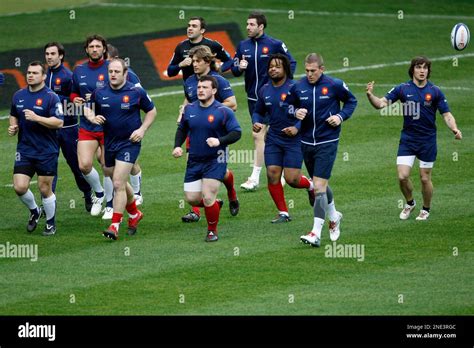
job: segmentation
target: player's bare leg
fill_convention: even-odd
[[[260,174],[261,170],[264,165],[264,158],[265,138],[268,130],[268,126],[264,126],[258,133],[252,131],[252,134],[254,142],[255,154],[253,170],[251,175],[246,182],[241,185],[241,188],[251,191],[255,190],[259,186],[259,182]]]
[[[205,239],[206,242],[213,242],[218,240],[218,236],[217,227],[219,219],[220,210],[222,205],[222,201],[216,200],[217,194],[219,190],[220,185],[220,181],[215,179],[202,179],[202,200],[204,205],[205,213],[208,225],[208,230],[207,235]]]
[[[397,165],[398,177],[400,189],[407,202],[404,207],[400,215],[400,219],[404,220],[408,219],[411,213],[414,209],[416,204],[413,198],[413,185],[410,178],[411,167],[407,165],[403,165],[399,164],[401,165]]]
[[[105,169],[105,150],[104,145],[100,145],[97,151],[96,156],[97,154],[97,159],[102,166],[103,173],[104,175],[103,179],[103,183],[105,198],[106,205],[103,211],[102,220],[111,220],[113,215],[113,204],[114,188],[112,178],[112,174]]]
[[[306,189],[308,192],[310,206],[314,207],[315,195],[314,186],[311,179],[308,178],[301,173],[301,169],[297,168],[284,168],[284,177],[287,184],[294,188],[301,189]]]
[[[42,234],[45,236],[53,236],[56,232],[55,216],[56,212],[56,197],[52,189],[52,184],[55,176],[38,176],[38,187],[40,191],[42,198],[42,202],[43,208],[45,212],[46,218],[46,223],[45,228]]]
[[[91,210],[91,215],[95,216],[99,215],[102,210],[102,204],[104,200],[104,191],[100,182],[100,177],[98,173],[93,166],[94,157],[99,147],[99,143],[94,140],[82,140],[78,142],[77,147],[78,159],[79,167],[85,179],[89,184],[95,192],[95,196],[92,200],[93,204]]]
[[[419,215],[415,220],[424,220],[428,219],[430,213],[430,209],[433,192],[433,186],[431,178],[432,168],[420,168],[420,179],[422,187],[423,207]]]
[[[27,230],[29,233],[33,232],[36,228],[41,215],[41,210],[36,203],[34,195],[29,188],[30,183],[31,179],[28,175],[22,174],[14,174],[13,179],[13,187],[17,195],[21,201],[29,210],[30,214],[27,226]]]

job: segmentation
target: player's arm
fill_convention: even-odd
[[[183,115],[184,109],[187,104],[189,104],[187,97],[185,97],[183,102],[180,106],[179,104],[179,112],[177,120],[177,124],[179,124],[181,121]]]
[[[442,114],[444,120],[448,128],[452,131],[455,136],[455,139],[460,140],[462,139],[462,133],[457,127],[456,121],[454,117],[451,113],[452,112],[446,112]]]
[[[53,129],[57,129],[62,127],[63,125],[63,120],[59,118],[55,117],[45,117],[38,115],[34,112],[32,110],[26,109],[24,110],[25,118],[25,119],[34,122],[36,122],[41,125],[48,128]]]
[[[181,147],[184,142],[185,142],[188,132],[188,125],[185,119],[186,107],[183,112],[183,117],[182,117],[180,122],[178,125],[175,135],[174,148],[172,152],[173,157],[178,158],[182,156],[183,155],[183,151]]]
[[[233,59],[232,68],[231,66],[231,71],[234,76],[238,77],[242,75],[245,69],[242,69],[241,67],[243,63],[242,64],[240,59],[243,58],[241,51],[240,43],[239,45]]]
[[[13,136],[17,134],[19,130],[19,127],[18,118],[15,116],[10,115],[9,118],[8,136]]]
[[[305,118],[308,112],[309,111],[305,108],[301,108],[300,106],[301,104],[296,92],[296,84],[290,88],[290,89],[284,102],[288,105],[287,110],[287,116],[291,118],[296,118],[301,121]]]
[[[132,132],[129,139],[133,142],[139,142],[143,139],[146,132],[155,120],[157,113],[156,107],[152,107],[154,108],[146,112],[144,119],[141,126],[137,129]]]
[[[265,87],[263,87],[259,90],[259,94],[258,99],[255,105],[254,111],[251,117],[253,126],[253,131],[256,133],[260,132],[260,131],[264,126],[264,119],[263,115],[265,115],[266,111],[266,107],[264,102],[264,98],[261,91]]]
[[[96,96],[95,91],[91,96],[91,101],[83,107],[83,113],[87,120],[93,124],[102,125],[105,123],[106,119],[103,115],[96,115],[95,111],[93,110],[100,110],[100,105],[96,103],[95,104]],[[91,105],[95,105],[95,109],[92,108]]]
[[[216,58],[220,60],[222,64],[219,69],[220,72],[224,72],[228,70],[232,67],[233,61],[230,55],[223,47],[218,41],[214,41],[215,46]]]
[[[231,96],[223,100],[222,104],[230,108],[231,110],[236,111],[237,109],[237,103],[236,98],[235,96]]]
[[[357,99],[352,93],[347,86],[343,81],[340,81],[336,84],[337,88],[337,97],[342,101],[343,105],[342,109],[338,113],[334,115],[330,115],[326,120],[332,127],[336,127],[340,125],[344,121],[351,117],[357,105]]]
[[[375,82],[373,81],[372,81],[367,84],[366,90],[366,94],[371,105],[376,109],[381,109],[387,106],[388,104],[388,100],[384,97],[380,98],[374,95],[373,92]]]

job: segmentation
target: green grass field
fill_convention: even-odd
[[[262,172],[260,189],[255,193],[238,192],[242,211],[236,218],[229,215],[227,201],[221,213],[220,242],[211,244],[204,243],[206,227],[205,220],[193,225],[182,224],[180,218],[189,208],[182,204],[185,161],[171,157],[177,107],[183,98],[180,94],[154,98],[159,113],[155,124],[145,137],[140,159],[143,170],[144,219],[136,236],[126,237],[122,226],[122,238],[116,242],[107,241],[99,234],[107,224],[85,213],[80,192],[76,188],[64,158],[60,156],[57,217],[58,233],[52,238],[41,237],[42,223],[32,235],[26,234],[27,210],[17,198],[11,186],[16,139],[7,136],[8,121],[0,120],[0,199],[3,203],[0,212],[0,243],[38,244],[39,254],[37,263],[24,259],[0,258],[0,314],[7,315],[419,315],[474,315],[474,272],[474,210],[471,203],[474,196],[474,150],[472,112],[474,105],[474,58],[472,45],[459,54],[458,66],[454,66],[449,38],[452,26],[461,21],[474,29],[474,2],[452,1],[434,5],[428,0],[393,2],[352,1],[324,2],[301,1],[295,2],[241,0],[228,5],[215,1],[180,1],[187,17],[200,14],[211,24],[233,21],[239,23],[244,37],[246,16],[251,8],[269,9],[267,34],[283,39],[298,62],[297,74],[303,74],[303,57],[313,50],[324,55],[327,70],[345,80],[358,99],[359,104],[351,120],[344,124],[338,155],[331,180],[337,207],[344,215],[340,244],[364,244],[365,260],[325,257],[325,245],[330,243],[326,224],[321,249],[311,248],[299,242],[299,237],[312,227],[312,214],[305,192],[285,187],[293,222],[273,227],[269,222],[277,212],[266,188],[266,180]],[[438,121],[438,157],[433,173],[435,192],[429,222],[400,221],[398,217],[401,199],[396,174],[395,160],[402,118],[384,117],[370,106],[365,95],[365,82],[376,80],[376,95],[383,95],[390,87],[407,80],[408,64],[397,64],[420,54],[442,59],[434,61],[431,80],[442,87],[464,138],[456,142],[440,117]],[[0,13],[1,51],[39,47],[52,40],[81,45],[87,33],[98,32],[110,39],[132,33],[143,33],[185,27],[186,22],[178,19],[179,6],[167,2],[139,1],[153,6],[126,7],[127,0],[113,0],[124,5],[109,6],[103,1],[83,7],[85,1],[5,2]],[[239,104],[238,119],[245,130],[242,139],[231,149],[252,150],[250,124],[243,87],[237,85],[234,89]],[[238,187],[251,173],[250,163],[232,164]],[[412,176],[416,191],[415,197],[421,206],[420,185],[416,166]],[[52,9],[77,5],[75,21],[70,20],[67,10]],[[36,14],[5,15],[11,12],[46,11]],[[180,89],[172,87],[158,90],[148,90],[150,94]],[[404,10],[404,19],[397,19],[398,10]],[[288,11],[294,11],[294,19],[288,19]],[[344,58],[349,58],[349,67],[343,66]],[[33,191],[39,200],[38,189],[33,184]],[[327,16],[323,11],[340,13]],[[227,199],[223,187],[220,196]]]

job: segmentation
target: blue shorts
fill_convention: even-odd
[[[338,145],[338,141],[334,141],[314,146],[313,145],[301,144],[301,147],[306,168],[310,177],[317,177],[329,180],[336,157]]]
[[[17,159],[14,165],[14,174],[23,174],[29,176],[31,179],[35,174],[35,173],[39,176],[53,176],[53,177],[57,175],[58,159],[59,153],[53,154],[40,158],[40,159],[33,156],[23,155],[17,152]]]
[[[225,162],[219,162],[217,158],[204,161],[197,161],[189,158],[187,164],[184,182],[187,183],[197,181],[205,178],[208,179],[215,179],[221,181],[223,181],[225,175],[227,170],[227,166]]]
[[[136,161],[139,155],[141,147],[141,143],[134,144],[129,142],[117,147],[113,151],[106,147],[105,150],[105,167],[114,167],[116,160],[134,164]]]
[[[437,155],[437,145],[436,141],[422,142],[414,142],[406,140],[401,139],[399,145],[397,156],[416,156],[420,160],[424,162],[435,162]]]
[[[303,156],[300,141],[294,142],[275,141],[273,138],[267,136],[264,152],[265,164],[267,167],[273,165],[278,166],[284,168],[294,168],[301,169],[303,160]]]

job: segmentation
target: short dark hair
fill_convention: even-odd
[[[208,75],[204,75],[199,78],[198,82],[211,81],[211,85],[213,89],[218,89],[218,83],[216,78],[212,76]]]
[[[427,57],[423,56],[419,56],[412,59],[410,67],[408,71],[409,76],[413,79],[414,69],[416,65],[420,65],[424,64],[427,66],[428,70],[427,80],[430,76],[431,72],[431,62]]]
[[[119,57],[119,51],[116,47],[109,43],[107,45],[107,49],[108,57],[110,58]]]
[[[285,55],[281,53],[275,53],[277,54],[272,54],[269,58],[268,64],[267,67],[267,72],[270,68],[270,65],[273,60],[280,60],[284,69],[287,78],[291,79],[293,78],[291,70],[291,65],[288,57]]]
[[[44,75],[46,74],[46,70],[44,64],[40,61],[33,61],[28,64],[28,68],[30,66],[40,66],[41,68],[42,74]]]
[[[265,29],[267,25],[267,21],[266,18],[264,14],[259,12],[253,12],[249,14],[248,19],[256,19],[257,23],[259,26],[263,24],[263,25]]]
[[[206,23],[204,18],[199,16],[194,16],[190,18],[188,22],[192,20],[198,20],[200,21],[200,25],[201,29],[206,29]]]
[[[64,47],[61,43],[57,42],[49,42],[44,46],[44,50],[45,52],[47,48],[52,47],[57,47],[58,51],[58,54],[63,56],[62,60],[61,58],[61,63],[63,63],[65,56],[65,51]]]
[[[94,34],[87,37],[84,45],[84,49],[86,50],[88,46],[92,41],[96,40],[101,42],[104,48],[104,59],[107,59],[108,56],[107,51],[107,43],[106,39],[102,36],[98,34]]]

